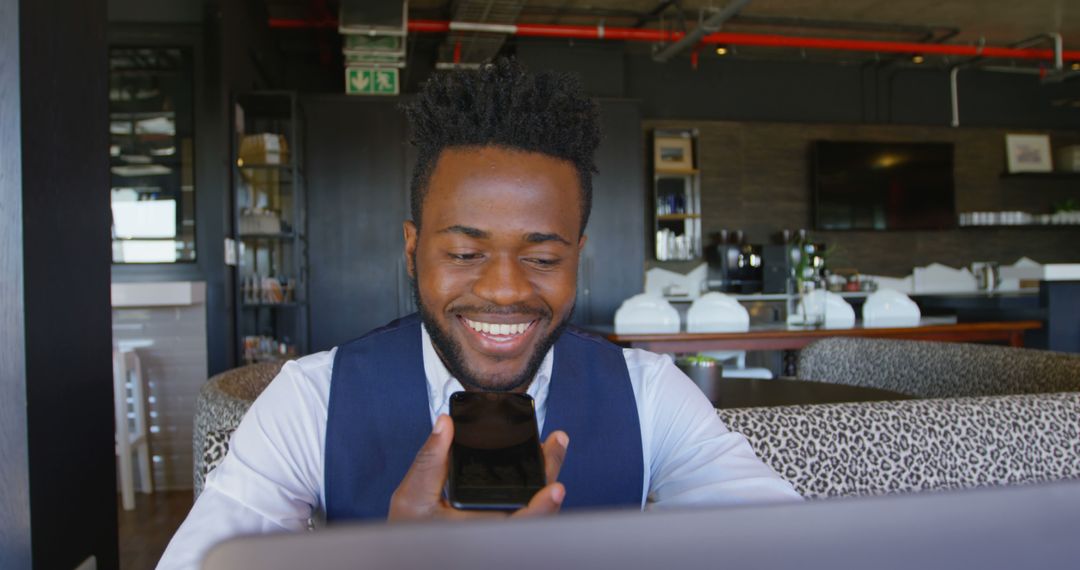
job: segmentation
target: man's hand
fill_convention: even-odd
[[[531,499],[527,506],[511,514],[492,511],[466,511],[452,508],[443,497],[443,490],[447,481],[450,446],[453,440],[453,422],[447,415],[440,415],[436,420],[431,434],[419,451],[414,462],[391,498],[388,520],[393,521],[432,518],[459,519],[537,516],[558,513],[565,495],[565,489],[561,483],[556,482],[564,460],[569,440],[566,432],[558,431],[552,433],[542,446],[548,484]]]

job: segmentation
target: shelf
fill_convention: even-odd
[[[290,240],[295,237],[295,233],[272,233],[268,234],[254,233],[252,234],[239,234],[237,238],[242,240],[249,239],[269,239]]]
[[[699,169],[676,169],[654,168],[654,174],[659,175],[694,175],[699,173]]]
[[[699,219],[701,216],[697,214],[663,214],[655,216],[657,221],[681,221],[691,219]]]
[[[965,230],[979,230],[1018,229],[1037,230],[1042,229],[1046,230],[1063,229],[1080,229],[1080,224],[1015,224],[1011,225],[1007,224],[1002,224],[998,225],[969,225],[957,226],[958,229]]]
[[[1003,179],[1031,179],[1054,180],[1080,180],[1080,172],[1053,171],[1055,172],[1033,172],[1001,173],[999,177]]]
[[[231,162],[233,235],[238,243],[238,263],[233,270],[236,284],[233,305],[236,358],[251,361],[287,359],[308,352],[309,326],[307,283],[306,211],[303,169],[304,163],[302,133],[297,98],[293,91],[241,93],[233,99],[235,109],[243,118],[242,129],[233,129]],[[280,288],[270,285],[277,295],[262,295],[261,279],[251,279],[264,273],[293,276]],[[248,149],[244,143],[245,132],[254,135],[276,135],[285,139],[276,152],[265,141]],[[262,299],[290,299],[286,302],[261,302]]]
[[[290,163],[280,164],[248,164],[246,163],[242,165],[238,164],[237,167],[242,170],[292,170],[294,166],[291,162]]]

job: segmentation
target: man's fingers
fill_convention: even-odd
[[[569,437],[564,431],[555,431],[549,435],[542,447],[545,465],[545,473],[549,484],[557,481],[562,466],[565,460],[567,450],[569,443]]]
[[[434,509],[438,507],[442,499],[442,494],[447,478],[450,445],[453,439],[453,423],[447,415],[441,415],[436,420],[431,434],[418,452],[414,461],[395,493],[395,499],[413,506]]]
[[[513,513],[511,516],[516,517],[529,517],[550,515],[558,513],[565,498],[566,489],[561,483],[556,482],[548,485],[542,489],[532,498],[527,506]]]

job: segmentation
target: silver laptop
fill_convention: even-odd
[[[205,570],[343,569],[368,568],[502,570],[551,570],[571,568],[656,568],[664,570],[687,568],[909,569],[961,569],[1080,568],[1080,481],[1050,484],[942,493],[819,501],[790,504],[653,512],[598,512],[510,522],[387,524],[330,527],[313,533],[268,535],[230,540],[212,550],[205,561]]]

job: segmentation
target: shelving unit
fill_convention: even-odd
[[[1062,171],[1054,171],[1050,172],[1036,172],[1002,173],[998,176],[1003,179],[1018,179],[1041,180],[1080,180],[1080,172]]]
[[[237,96],[234,108],[236,129],[233,145],[234,235],[236,246],[236,342],[239,359],[246,363],[293,358],[308,351],[308,335],[306,209],[300,117],[295,92],[254,92]]]
[[[653,134],[653,175],[652,179],[654,214],[655,258],[660,261],[698,259],[702,257],[700,191],[700,175],[696,162],[697,130],[663,130],[657,129]]]

